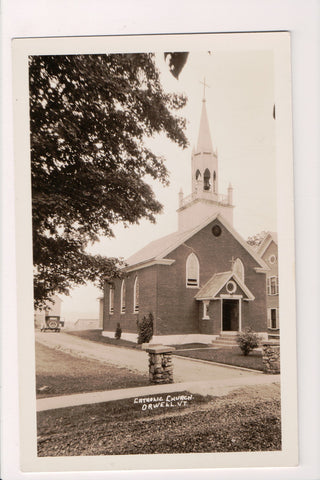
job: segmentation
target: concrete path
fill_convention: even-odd
[[[120,399],[154,395],[164,393],[187,391],[198,394],[219,396],[228,394],[232,390],[242,386],[280,383],[280,375],[266,375],[262,373],[225,366],[216,365],[209,362],[180,357],[174,357],[173,361],[174,367],[174,384],[158,385],[152,385],[144,387],[93,392],[60,396],[37,399],[37,411],[41,411],[87,404],[105,402]],[[52,333],[36,332],[36,341],[48,347],[59,350],[77,357],[94,359],[104,363],[127,368],[132,371],[146,374],[148,370],[148,354],[144,351],[98,343],[63,333],[56,334]]]
[[[279,382],[279,375],[263,375],[259,376],[245,376],[232,379],[191,382],[186,382],[161,385],[153,385],[142,387],[95,392],[43,398],[37,400],[37,412],[68,407],[98,403],[131,398],[149,396],[157,396],[160,394],[169,394],[175,392],[187,391],[194,394],[218,396],[226,395],[233,390],[244,386],[255,385],[266,385]]]

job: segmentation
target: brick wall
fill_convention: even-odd
[[[120,313],[120,306],[121,280],[117,279],[114,282],[115,289],[114,298],[114,314],[109,314],[109,286],[106,282],[104,295],[103,330],[108,331],[115,331],[118,321],[124,332],[133,333],[137,333],[137,327],[136,325],[137,319],[142,319],[145,314],[147,316],[151,311],[156,318],[156,296],[157,288],[156,284],[157,274],[157,265],[138,270],[135,272],[130,272],[125,279],[126,285],[126,309],[125,313]],[[137,275],[139,279],[139,288],[140,292],[139,299],[139,313],[134,313],[134,282]]]
[[[214,223],[210,224],[172,252],[167,257],[176,261],[170,266],[159,266],[159,276],[158,287],[159,291],[158,304],[158,315],[161,319],[164,329],[160,333],[198,333],[200,327],[205,329],[205,333],[219,333],[221,328],[221,301],[210,302],[209,315],[213,314],[214,324],[210,326],[208,321],[202,322],[202,302],[198,302],[194,298],[199,288],[186,288],[186,261],[189,254],[193,251],[197,255],[200,266],[200,288],[204,285],[214,274],[231,270],[231,261],[232,257],[241,259],[245,270],[245,283],[255,297],[255,301],[243,303],[242,326],[250,326],[257,331],[266,331],[267,327],[266,297],[265,286],[265,274],[256,272],[253,268],[259,265],[219,221],[214,221],[221,226],[222,234],[218,237],[214,237],[211,230]],[[162,330],[160,323],[158,328]]]
[[[138,315],[133,313],[133,288],[135,276],[139,276],[140,287],[139,318],[152,312],[155,319],[155,334],[171,334],[198,333],[219,334],[221,329],[221,304],[220,300],[210,302],[209,315],[212,320],[202,320],[203,304],[194,298],[199,288],[186,288],[186,259],[192,251],[197,255],[200,266],[200,288],[215,274],[231,270],[231,261],[232,257],[241,259],[245,272],[245,283],[255,297],[254,301],[242,302],[242,323],[243,327],[251,326],[255,331],[267,331],[266,292],[266,274],[258,273],[253,268],[260,266],[219,221],[215,221],[196,234],[169,254],[167,258],[176,260],[172,265],[156,265],[130,273],[126,281],[126,314],[120,314],[120,281],[115,281],[115,306],[113,315],[109,315],[109,286],[105,293],[104,322],[104,330],[115,330],[118,321],[125,332],[136,333],[136,320]],[[220,224],[222,232],[219,237],[215,237],[211,231],[213,224]]]

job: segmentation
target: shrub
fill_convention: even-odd
[[[147,318],[145,315],[141,321],[137,321],[138,337],[138,344],[147,343],[150,341],[153,335],[153,314],[151,313],[150,312]]]
[[[237,342],[241,350],[245,356],[249,354],[252,350],[260,346],[260,338],[258,334],[254,332],[251,328],[249,328],[237,334]]]
[[[122,330],[120,324],[121,323],[117,323],[117,325],[115,333],[115,338],[119,340],[121,338]]]

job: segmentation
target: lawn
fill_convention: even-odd
[[[240,347],[219,348],[215,348],[209,344],[193,343],[188,344],[172,345],[176,350],[173,355],[175,355],[198,359],[235,366],[262,371],[263,371],[262,355],[260,351],[254,350],[248,356],[244,356],[239,348]],[[115,345],[117,346],[131,348],[142,348],[136,343],[121,339],[117,340],[114,338],[103,337],[100,330],[85,330],[83,331],[65,331],[70,334],[78,336],[82,338],[100,343]]]
[[[38,414],[38,456],[112,455],[135,454],[214,452],[275,451],[281,449],[280,396],[279,385],[272,384],[267,386],[254,386],[242,388],[222,397],[203,397],[195,394],[184,406],[178,406],[177,401],[174,406],[143,410],[141,405],[132,399],[40,412]],[[167,395],[163,394],[164,402]]]
[[[104,344],[116,345],[117,346],[131,348],[136,348],[140,349],[142,347],[135,342],[127,341],[127,340],[111,338],[102,336],[101,330],[82,330],[68,331],[67,329],[64,333],[80,337],[81,338],[92,341]]]
[[[245,356],[242,353],[239,347],[230,347],[228,348],[217,348],[219,349],[212,348],[193,350],[188,351],[188,349],[184,350],[178,350],[173,354],[175,355],[187,357],[225,364],[247,368],[252,369],[263,371],[262,355],[260,351],[252,351],[249,355]]]
[[[36,342],[36,378],[37,398],[68,394],[136,387],[150,385],[148,375],[138,374],[123,368],[108,365],[92,359],[82,359],[57,350],[49,348]]]

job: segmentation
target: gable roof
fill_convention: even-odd
[[[186,232],[174,232],[166,236],[160,238],[151,242],[134,254],[129,257],[126,261],[129,267],[144,262],[148,261],[160,256],[163,251],[167,249],[172,245],[177,243],[182,235]]]
[[[261,243],[257,248],[256,250],[258,254],[262,257],[265,252],[269,246],[272,241],[274,241],[275,244],[278,245],[278,240],[277,233],[275,232],[268,231]]]
[[[249,300],[254,300],[254,296],[245,284],[239,278],[233,271],[227,271],[229,272],[224,272],[213,275],[209,280],[198,292],[195,297],[198,300],[207,300],[217,298],[218,294],[231,278],[233,278],[240,288],[246,295]]]
[[[204,222],[193,228],[182,232],[178,231],[154,241],[150,243],[126,260],[127,265],[126,270],[132,270],[138,266],[142,268],[143,264],[148,263],[151,261],[160,261],[185,242],[190,238],[200,231],[213,221],[218,220],[254,259],[261,269],[265,270],[269,270],[269,268],[263,260],[247,243],[225,219],[225,218],[218,213],[215,214],[208,217]]]

